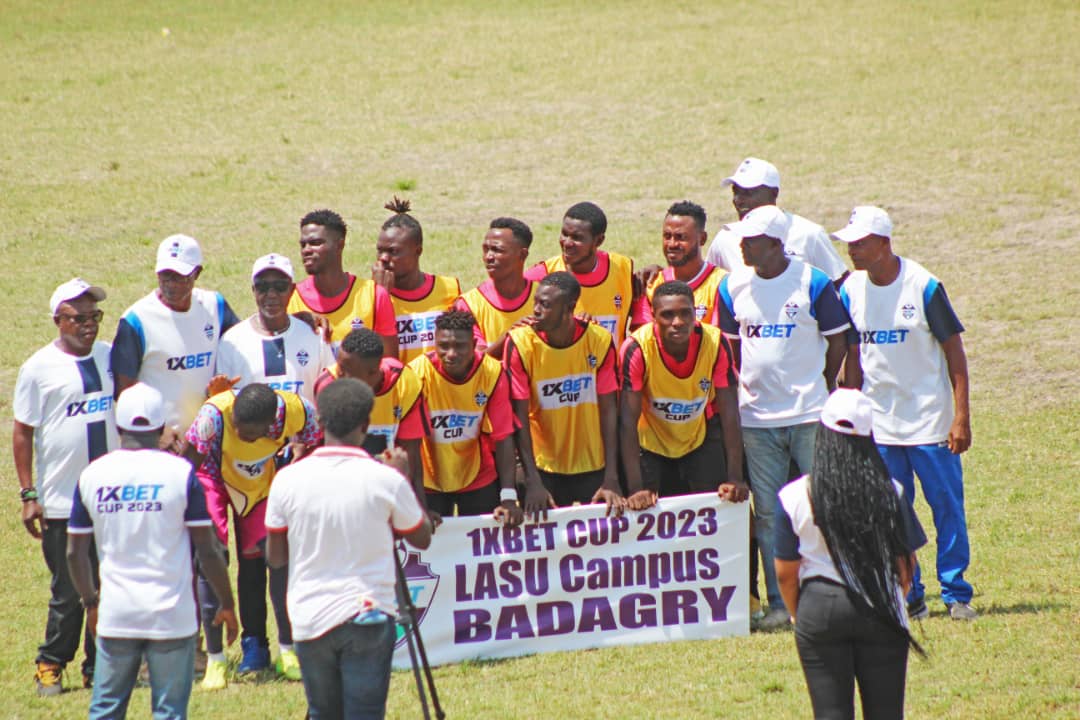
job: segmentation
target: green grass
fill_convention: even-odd
[[[972,371],[975,444],[964,462],[979,622],[958,626],[936,612],[923,626],[930,660],[911,662],[907,703],[910,717],[1076,717],[1080,712],[1080,527],[1080,403],[1073,321],[1080,296],[1074,269],[1080,261],[1080,87],[1078,83],[1080,8],[1073,2],[688,3],[328,3],[315,10],[307,3],[7,2],[0,13],[0,296],[12,327],[0,350],[0,415],[7,417],[17,367],[54,333],[45,308],[53,287],[76,273],[108,288],[106,337],[122,310],[151,287],[154,246],[173,231],[199,237],[208,257],[202,285],[223,290],[241,315],[253,311],[246,276],[255,257],[275,249],[297,257],[297,219],[315,206],[337,208],[352,225],[346,262],[363,274],[389,197],[407,193],[426,232],[426,268],[458,275],[467,287],[482,279],[478,245],[487,221],[500,214],[521,216],[537,231],[533,257],[554,255],[560,213],[575,201],[592,198],[609,214],[608,246],[647,262],[658,261],[659,226],[667,205],[686,196],[707,206],[712,230],[734,217],[721,181],[746,154],[770,158],[783,174],[782,204],[835,230],[857,203],[882,203],[897,224],[895,246],[941,276],[964,322]],[[790,633],[736,639],[559,654],[441,668],[435,674],[451,717],[806,717],[810,709]],[[0,470],[9,502],[0,526],[5,610],[1,616],[0,689],[9,718],[84,717],[89,694],[77,691],[46,703],[32,696],[31,663],[44,621],[48,577],[39,551],[18,524],[8,433],[0,441]],[[236,684],[223,694],[193,696],[195,717],[301,717],[304,705],[299,685],[272,682]],[[390,717],[417,716],[410,676],[397,674],[390,703]],[[137,692],[131,716],[147,717],[147,692]]]

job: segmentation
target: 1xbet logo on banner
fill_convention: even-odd
[[[417,629],[422,624],[431,605],[439,584],[439,576],[433,573],[429,565],[421,561],[420,553],[409,551],[403,567],[407,591],[415,609],[414,621]],[[399,623],[397,630],[395,648],[401,647],[405,642],[404,628]],[[405,552],[404,543],[398,543],[399,550]]]

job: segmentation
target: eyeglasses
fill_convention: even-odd
[[[58,318],[71,321],[78,325],[83,325],[91,322],[95,324],[100,323],[104,316],[104,312],[100,309],[92,313],[82,314],[56,314]]]
[[[254,291],[261,294],[266,294],[272,290],[280,294],[287,292],[290,288],[291,282],[284,280],[265,280],[253,282]]]

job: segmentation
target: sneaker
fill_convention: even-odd
[[[947,604],[948,612],[952,620],[972,621],[978,618],[978,614],[970,604],[965,602]]]
[[[241,639],[242,659],[236,669],[237,673],[249,673],[267,669],[270,665],[270,655],[268,646],[259,638],[249,636]]]
[[[907,609],[909,620],[922,620],[928,617],[930,613],[924,599],[922,598],[907,604]]]
[[[227,671],[228,663],[225,661],[216,661],[208,659],[204,675],[201,684],[202,689],[208,691],[221,690],[227,688]]]
[[[751,622],[755,623],[765,617],[765,614],[760,601],[758,598],[751,595],[750,600],[750,612]]]
[[[276,662],[276,670],[278,674],[283,676],[290,680],[297,681],[301,680],[301,672],[298,657],[294,649],[281,651]]]
[[[63,669],[61,665],[55,663],[38,661],[35,676],[35,681],[38,695],[42,697],[60,695],[63,691],[62,680],[61,678]]]
[[[790,616],[786,609],[770,609],[756,625],[757,631],[770,631],[785,627],[790,624]]]

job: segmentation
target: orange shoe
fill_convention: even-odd
[[[38,695],[42,697],[59,695],[63,692],[62,677],[63,667],[57,663],[45,662],[37,662],[37,670],[35,676],[35,681]]]

